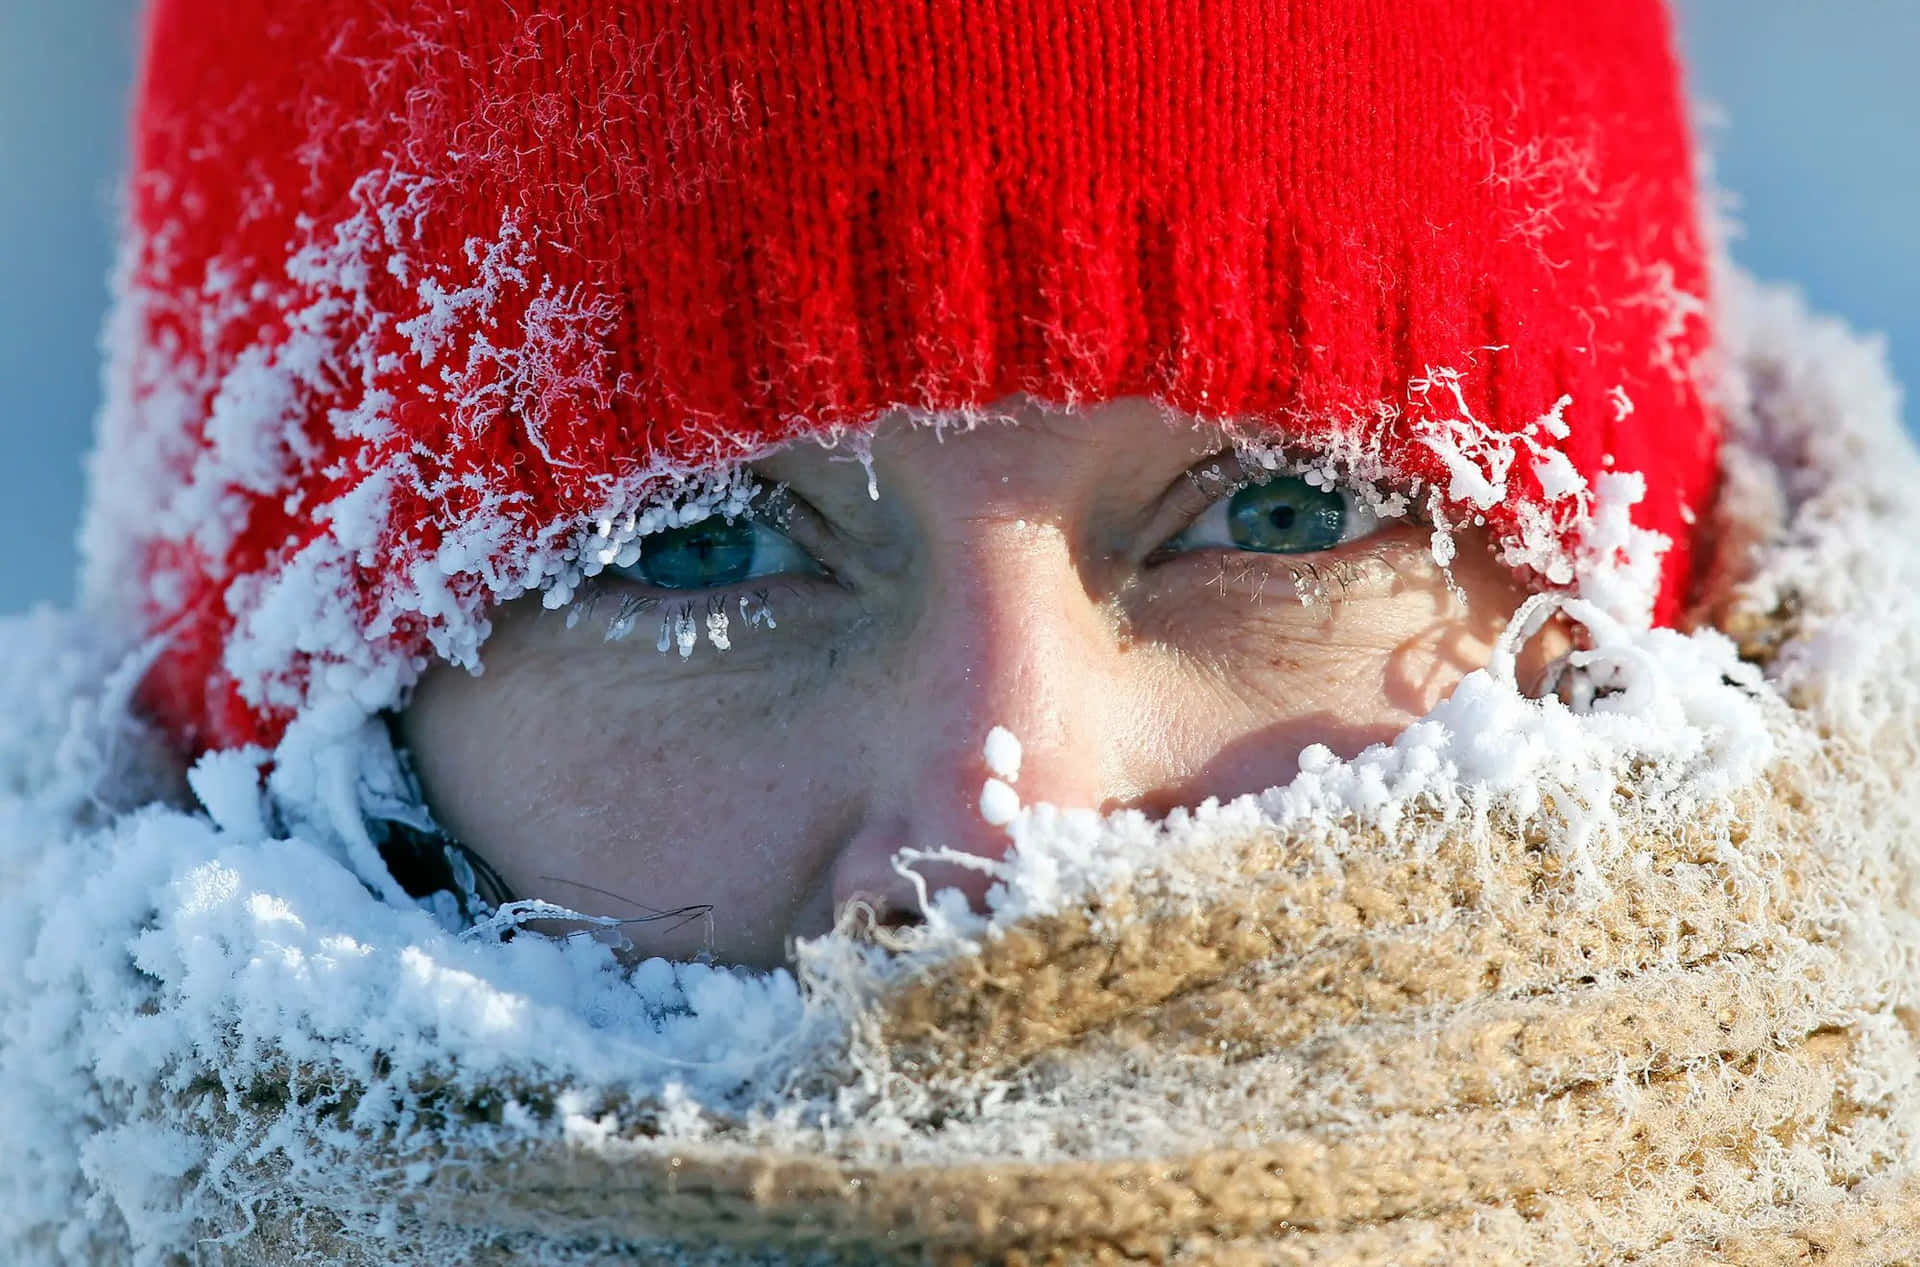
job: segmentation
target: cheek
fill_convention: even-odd
[[[1409,722],[1427,713],[1445,699],[1466,675],[1485,666],[1522,595],[1508,592],[1496,577],[1489,583],[1461,575],[1462,569],[1455,570],[1465,598],[1437,588],[1427,596],[1424,612],[1409,608],[1396,628],[1394,645],[1384,651],[1380,684],[1382,701]]]
[[[528,649],[505,642],[489,649],[487,673],[478,678],[439,666],[424,679],[401,723],[431,806],[444,827],[494,865],[517,893],[557,901],[590,913],[621,916],[712,906],[712,942],[705,921],[661,920],[625,930],[643,953],[694,954],[707,949],[735,962],[776,962],[790,907],[805,899],[836,827],[834,773],[848,764],[825,740],[848,729],[822,723],[818,695],[755,673],[734,676],[697,665],[635,664],[629,648]]]
[[[1492,560],[1466,561],[1454,568],[1455,593],[1422,553],[1399,560],[1373,581],[1333,600],[1302,605],[1291,593],[1252,595],[1216,590],[1183,603],[1180,624],[1162,634],[1178,640],[1178,654],[1162,677],[1157,713],[1171,721],[1168,741],[1184,769],[1197,773],[1181,790],[1189,798],[1260,790],[1291,776],[1299,750],[1319,742],[1345,758],[1392,738],[1443,700],[1466,674],[1483,667],[1523,593]]]

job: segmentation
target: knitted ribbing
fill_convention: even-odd
[[[1632,523],[1674,543],[1637,600],[1671,620],[1685,597],[1694,514],[1709,493],[1715,440],[1694,374],[1708,337],[1693,178],[1666,16],[1658,0],[1490,6],[1465,0],[1035,0],[1029,3],[720,0],[459,5],[418,0],[156,0],[150,18],[114,357],[86,534],[91,602],[168,636],[148,701],[190,749],[272,741],[301,709],[391,704],[428,651],[471,662],[487,604],[578,577],[594,522],[618,526],[673,484],[796,436],[865,432],[886,409],[973,410],[1017,392],[1077,404],[1140,393],[1414,489],[1443,521],[1487,520],[1510,561],[1557,585],[1620,562],[1621,538],[1590,531],[1600,481],[1618,471],[1646,478]]]

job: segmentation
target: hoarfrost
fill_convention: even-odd
[[[981,816],[990,826],[1003,827],[1016,820],[1022,808],[1019,796],[1016,790],[1000,778],[988,778],[983,784],[979,804]]]
[[[1009,783],[1017,782],[1023,754],[1022,746],[1018,738],[1004,726],[996,725],[990,730],[983,747],[983,758],[990,772],[995,776]]]
[[[1674,818],[1748,785],[1789,744],[1836,731],[1879,736],[1920,709],[1908,668],[1920,662],[1913,562],[1889,546],[1917,535],[1911,493],[1920,477],[1877,351],[1778,295],[1743,291],[1730,327],[1750,369],[1731,383],[1727,494],[1717,512],[1768,526],[1740,600],[1755,610],[1793,609],[1799,621],[1764,677],[1721,632],[1650,629],[1635,620],[1633,561],[1649,548],[1626,512],[1644,492],[1626,472],[1593,481],[1592,558],[1572,560],[1574,595],[1535,599],[1518,614],[1494,659],[1422,720],[1348,761],[1312,746],[1287,782],[1251,795],[1176,810],[1163,819],[1019,802],[1017,740],[996,729],[982,753],[987,769],[1012,850],[1002,859],[958,859],[994,877],[984,913],[949,892],[926,895],[927,922],[894,958],[838,932],[799,946],[800,977],[654,960],[628,969],[595,939],[461,937],[391,888],[359,816],[390,778],[364,714],[385,688],[296,726],[271,760],[257,750],[215,754],[176,787],[154,738],[132,719],[130,693],[152,648],[114,646],[111,625],[44,611],[0,625],[0,882],[14,898],[0,935],[0,1115],[19,1163],[0,1169],[0,1241],[22,1261],[157,1261],[196,1234],[196,1218],[393,1162],[390,1131],[425,1131],[406,1106],[413,1087],[558,1086],[548,1110],[518,1098],[473,1130],[499,1149],[540,1137],[611,1149],[624,1096],[661,1106],[649,1126],[672,1140],[705,1139],[724,1116],[797,1140],[831,1132],[836,1102],[808,1099],[802,1074],[845,1056],[866,988],[977,949],[1022,918],[1058,911],[1152,867],[1202,886],[1212,859],[1250,832],[1359,821],[1392,832],[1420,815],[1547,817],[1587,900],[1602,897],[1602,863],[1636,847],[1613,827],[1625,771],[1640,802]],[[291,1069],[341,1075],[368,1089],[335,1128],[305,1128],[291,1113],[258,1136],[215,1141],[203,1123],[142,1113],[210,1076],[231,1089],[288,1077]],[[1588,632],[1563,669],[1580,680],[1571,699],[1531,698],[1514,677],[1518,649],[1540,620],[1558,612]],[[581,533],[626,549],[651,514],[636,504],[612,504]],[[1454,443],[1468,491],[1512,468],[1464,432]],[[883,1108],[888,1071],[856,1067],[849,1105]],[[689,608],[662,625],[662,648],[685,645],[699,630]],[[772,615],[741,597],[741,622],[754,628]],[[382,1210],[349,1211],[376,1235]],[[282,1168],[269,1180],[251,1166],[268,1155]],[[266,611],[282,598],[238,595]],[[289,604],[290,621],[325,614]]]

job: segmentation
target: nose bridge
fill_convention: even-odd
[[[903,752],[893,785],[900,796],[905,842],[920,849],[950,849],[997,860],[1010,846],[1003,822],[990,822],[982,807],[987,779],[1007,773],[1021,803],[1046,802],[1069,807],[1098,806],[1104,798],[1102,733],[1111,690],[1106,637],[1099,611],[1079,580],[1068,542],[1056,527],[1016,521],[971,524],[965,544],[947,552],[922,613],[903,699],[918,719],[906,729],[918,740]],[[992,881],[986,873],[957,866],[920,865],[929,888],[957,887],[978,907]],[[1020,743],[1018,771],[992,769],[983,748],[994,727],[1005,727]]]
[[[1106,797],[1102,736],[1117,701],[1110,665],[1112,643],[1098,606],[1079,578],[1070,544],[1057,526],[1012,518],[982,518],[955,523],[949,540],[933,551],[920,605],[896,665],[886,728],[898,741],[879,763],[868,828],[849,842],[833,868],[836,905],[863,893],[896,910],[916,908],[914,886],[891,867],[892,854],[901,847],[952,850],[997,860],[1010,847],[1006,831],[982,816],[982,793],[991,771],[983,747],[996,725],[1011,731],[1022,749],[1014,789],[1022,803],[1045,802],[1071,807],[1099,806]],[[992,879],[977,869],[923,862],[914,864],[929,890],[957,887],[979,908]]]
[[[1018,787],[1023,799],[1076,805],[1097,803],[1101,716],[1111,693],[1103,689],[1110,643],[1097,602],[1085,592],[1066,536],[1052,524],[995,521],[974,524],[965,544],[949,552],[923,611],[917,657],[911,672],[921,713],[946,724],[922,730],[932,747],[921,756],[931,774],[943,764],[975,802],[985,773],[981,746],[992,727],[1003,726],[1020,739],[1024,754]]]

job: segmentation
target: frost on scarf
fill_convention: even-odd
[[[1728,409],[1734,430],[1717,530],[1734,554],[1713,629],[1646,630],[1573,560],[1582,598],[1544,598],[1587,626],[1584,709],[1521,695],[1509,647],[1397,739],[1346,761],[1313,747],[1291,780],[1260,794],[1149,819],[1012,803],[988,915],[930,894],[929,922],[886,952],[838,933],[801,945],[796,971],[760,975],[654,960],[625,975],[598,942],[463,937],[397,893],[354,821],[368,768],[352,741],[281,752],[276,802],[314,807],[288,822],[259,786],[259,752],[216,753],[175,788],[125,703],[146,655],[56,612],[8,623],[0,667],[0,871],[11,913],[0,932],[0,1125],[12,1147],[0,1174],[0,1245],[8,1262],[163,1261],[195,1240],[310,1236],[378,1262],[468,1262],[482,1243],[551,1263],[679,1235],[697,1257],[709,1223],[798,1239],[917,1227],[931,1245],[967,1245],[968,1209],[1001,1211],[986,1232],[1030,1244],[1164,1232],[1181,1201],[1126,1225],[1127,1192],[1158,1191],[1173,1156],[1215,1213],[1174,1245],[1294,1245],[1314,1262],[1413,1261],[1406,1246],[1441,1244],[1516,1252],[1794,1232],[1807,1219],[1920,1175],[1915,1043],[1895,1017],[1915,1004],[1914,767],[1920,760],[1920,577],[1890,541],[1914,540],[1916,465],[1878,352],[1781,296],[1739,288]],[[1610,1113],[1638,1140],[1636,1181],[1618,1202],[1545,1202],[1524,1218],[1497,1177],[1531,1165],[1549,1191],[1597,1179],[1623,1148]],[[1545,460],[1524,441],[1492,453],[1464,429],[1448,450],[1465,502],[1488,495],[1514,463]],[[1676,1196],[1670,1168],[1748,1118],[1775,1132],[1740,1152],[1752,1165],[1681,1177],[1708,1195]],[[1066,1184],[1100,1191],[1115,1225],[1089,1231],[1051,1197],[1051,1166]],[[1792,1045],[1809,1035],[1845,1033],[1836,1073]],[[967,1187],[968,1161],[1028,1177],[992,1190]],[[591,529],[616,555],[640,524],[614,520]],[[1782,783],[1803,818],[1751,809]],[[1324,1195],[1313,1209],[1281,1190],[1296,1172]],[[1087,946],[1110,969],[1096,982],[1073,977]],[[1017,781],[1018,755],[1001,739],[993,769]],[[567,1191],[607,1219],[573,1219]],[[1852,1125],[1827,1131],[1836,1095]]]

